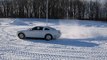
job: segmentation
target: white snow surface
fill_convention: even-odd
[[[105,22],[94,21],[76,20],[60,20],[62,19],[57,20],[53,19],[49,19],[48,25],[57,29],[61,31],[62,35],[59,39],[50,41],[46,41],[41,39],[25,39],[23,40],[18,38],[17,35],[17,31],[34,27],[35,26],[46,25],[46,23],[45,19],[11,19],[7,19],[3,18],[5,19],[0,19],[0,60],[107,60],[107,27],[107,23]]]

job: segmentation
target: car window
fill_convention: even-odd
[[[43,30],[43,27],[39,27],[38,30]]]
[[[37,30],[37,27],[33,27],[35,28],[32,28],[32,30]]]
[[[33,28],[31,29],[33,30],[43,30],[43,27],[35,27]]]
[[[45,30],[51,30],[49,28],[45,28]]]

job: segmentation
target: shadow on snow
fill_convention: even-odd
[[[99,45],[99,44],[88,42],[84,42],[86,41],[79,39],[81,40],[77,39],[60,39],[56,40],[46,41],[42,39],[38,39],[34,38],[36,39],[32,38],[34,39],[30,38],[28,38],[24,40],[36,43],[39,43],[52,44],[64,45],[71,46],[84,47],[94,47]]]

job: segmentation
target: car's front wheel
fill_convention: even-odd
[[[52,35],[48,34],[46,36],[45,34],[45,39],[48,40],[52,40],[53,39]]]
[[[25,34],[23,33],[19,33],[18,36],[20,39],[24,39],[25,38]]]

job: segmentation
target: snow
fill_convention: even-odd
[[[61,31],[62,35],[59,39],[50,41],[46,41],[41,39],[26,39],[22,40],[17,37],[17,31],[30,28],[35,26],[42,25],[46,25],[45,19],[7,19],[3,18],[5,19],[0,19],[0,60],[107,60],[107,27],[107,23],[103,22],[90,21],[72,20],[58,20],[50,19],[48,25],[49,23],[49,26],[53,27]]]

